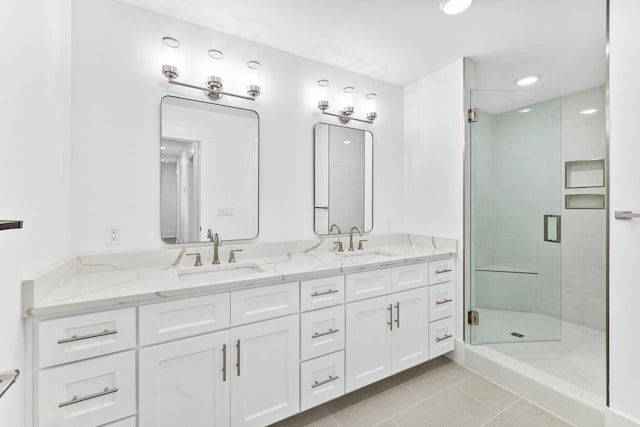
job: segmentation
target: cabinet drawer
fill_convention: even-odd
[[[345,299],[344,291],[345,287],[345,280],[343,275],[313,280],[302,281],[300,289],[301,295],[301,311],[307,311],[327,307],[344,303]]]
[[[454,293],[455,291],[454,282],[447,282],[445,283],[439,284],[429,287],[429,321],[433,321],[454,315]]]
[[[412,289],[429,285],[428,284],[428,264],[424,263],[392,268],[392,291],[395,292]]]
[[[345,338],[344,305],[301,314],[301,360],[305,360],[333,352],[339,350],[344,349]]]
[[[81,427],[102,425],[135,414],[136,410],[135,351],[124,352],[43,370],[39,372],[39,427]]]
[[[140,345],[147,345],[228,328],[230,324],[230,301],[228,293],[166,302],[141,306],[139,310],[139,333]]]
[[[75,316],[40,322],[38,326],[39,364],[41,368],[103,355],[132,348],[136,346],[135,308],[122,309]]]
[[[336,353],[330,354],[301,364],[301,412],[343,395],[345,393],[344,370],[344,350]]]
[[[356,273],[346,275],[346,298],[348,302],[389,294],[391,291],[391,269],[378,270]]]
[[[282,316],[299,312],[299,286],[298,282],[268,286],[240,291],[231,293],[231,325],[235,326]]]
[[[450,351],[454,350],[455,321],[455,317],[449,317],[430,323],[429,326],[429,337],[430,341],[429,350],[429,357],[434,358]]]
[[[455,259],[451,258],[445,260],[439,261],[429,262],[429,285],[451,281],[455,278]]]
[[[136,416],[117,421],[116,422],[107,424],[100,427],[136,427]]]

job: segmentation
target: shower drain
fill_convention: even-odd
[[[523,338],[524,336],[524,335],[517,332],[512,332],[511,335],[516,337],[519,338]]]

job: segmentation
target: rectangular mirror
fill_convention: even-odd
[[[188,243],[208,241],[208,230],[219,234],[222,240],[244,240],[256,238],[258,234],[259,168],[259,117],[255,111],[169,96],[162,98],[161,108],[161,238],[167,244]]]
[[[337,225],[342,232],[347,233],[354,225],[364,232],[371,232],[373,222],[373,134],[369,131],[318,122],[314,127],[314,232],[319,235],[329,234],[332,224]],[[338,233],[334,228],[330,233]]]

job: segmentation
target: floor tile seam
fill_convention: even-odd
[[[329,410],[326,406],[327,405],[322,404],[321,406],[324,411],[329,417],[337,427],[340,427],[340,425],[337,421],[333,416]]]
[[[456,387],[460,392],[479,403],[493,412],[499,412],[499,411],[491,407],[477,398],[457,386]],[[515,395],[518,401],[521,397],[519,395]]]
[[[518,399],[500,411],[480,425],[480,427],[484,427],[485,426],[493,420],[495,419],[513,407],[519,402],[523,400],[523,398],[519,396],[518,395]]]
[[[475,374],[471,373],[470,375],[446,387],[439,391],[421,399],[413,404],[397,412],[391,416],[387,418],[382,420],[379,424],[381,424],[387,421],[390,421],[397,425],[393,418],[413,408],[434,397],[450,389],[455,388],[459,384],[465,381],[469,378]]]

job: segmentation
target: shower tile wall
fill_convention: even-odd
[[[563,320],[602,331],[605,331],[606,315],[606,291],[605,287],[606,275],[606,217],[605,210],[590,209],[586,210],[563,209],[562,276],[562,297]],[[563,163],[567,161],[605,158],[605,87],[598,87],[562,97],[563,114],[562,137],[563,141],[562,150]],[[594,188],[563,190],[563,194],[595,193],[604,194],[605,188]],[[599,109],[595,114],[585,115],[579,112],[591,108]],[[563,171],[563,189],[564,187],[564,169]]]
[[[476,281],[479,291],[475,292],[478,307],[536,312],[560,318],[560,245],[542,241],[543,214],[560,214],[561,182],[559,166],[561,162],[560,142],[561,136],[561,105],[559,99],[536,104],[529,113],[522,113],[515,110],[493,115],[482,111],[478,136],[480,145],[476,151],[476,157],[477,237],[477,253],[476,268],[489,265],[520,271],[537,273],[538,275],[485,272],[476,272]]]
[[[564,161],[604,158],[604,121],[599,112],[591,116],[578,114],[586,108],[596,108],[604,112],[604,88],[600,87],[534,105],[529,113],[510,112],[491,114],[483,111],[476,127],[474,169],[475,243],[476,249],[472,267],[499,266],[537,272],[537,276],[500,273],[476,272],[476,306],[484,308],[536,312],[556,317],[562,316],[563,320],[604,331],[605,313],[605,210],[564,210]],[[558,245],[542,242],[543,215],[562,213],[562,243]],[[568,190],[572,193],[604,193],[604,189]],[[558,283],[561,279],[561,308]]]

